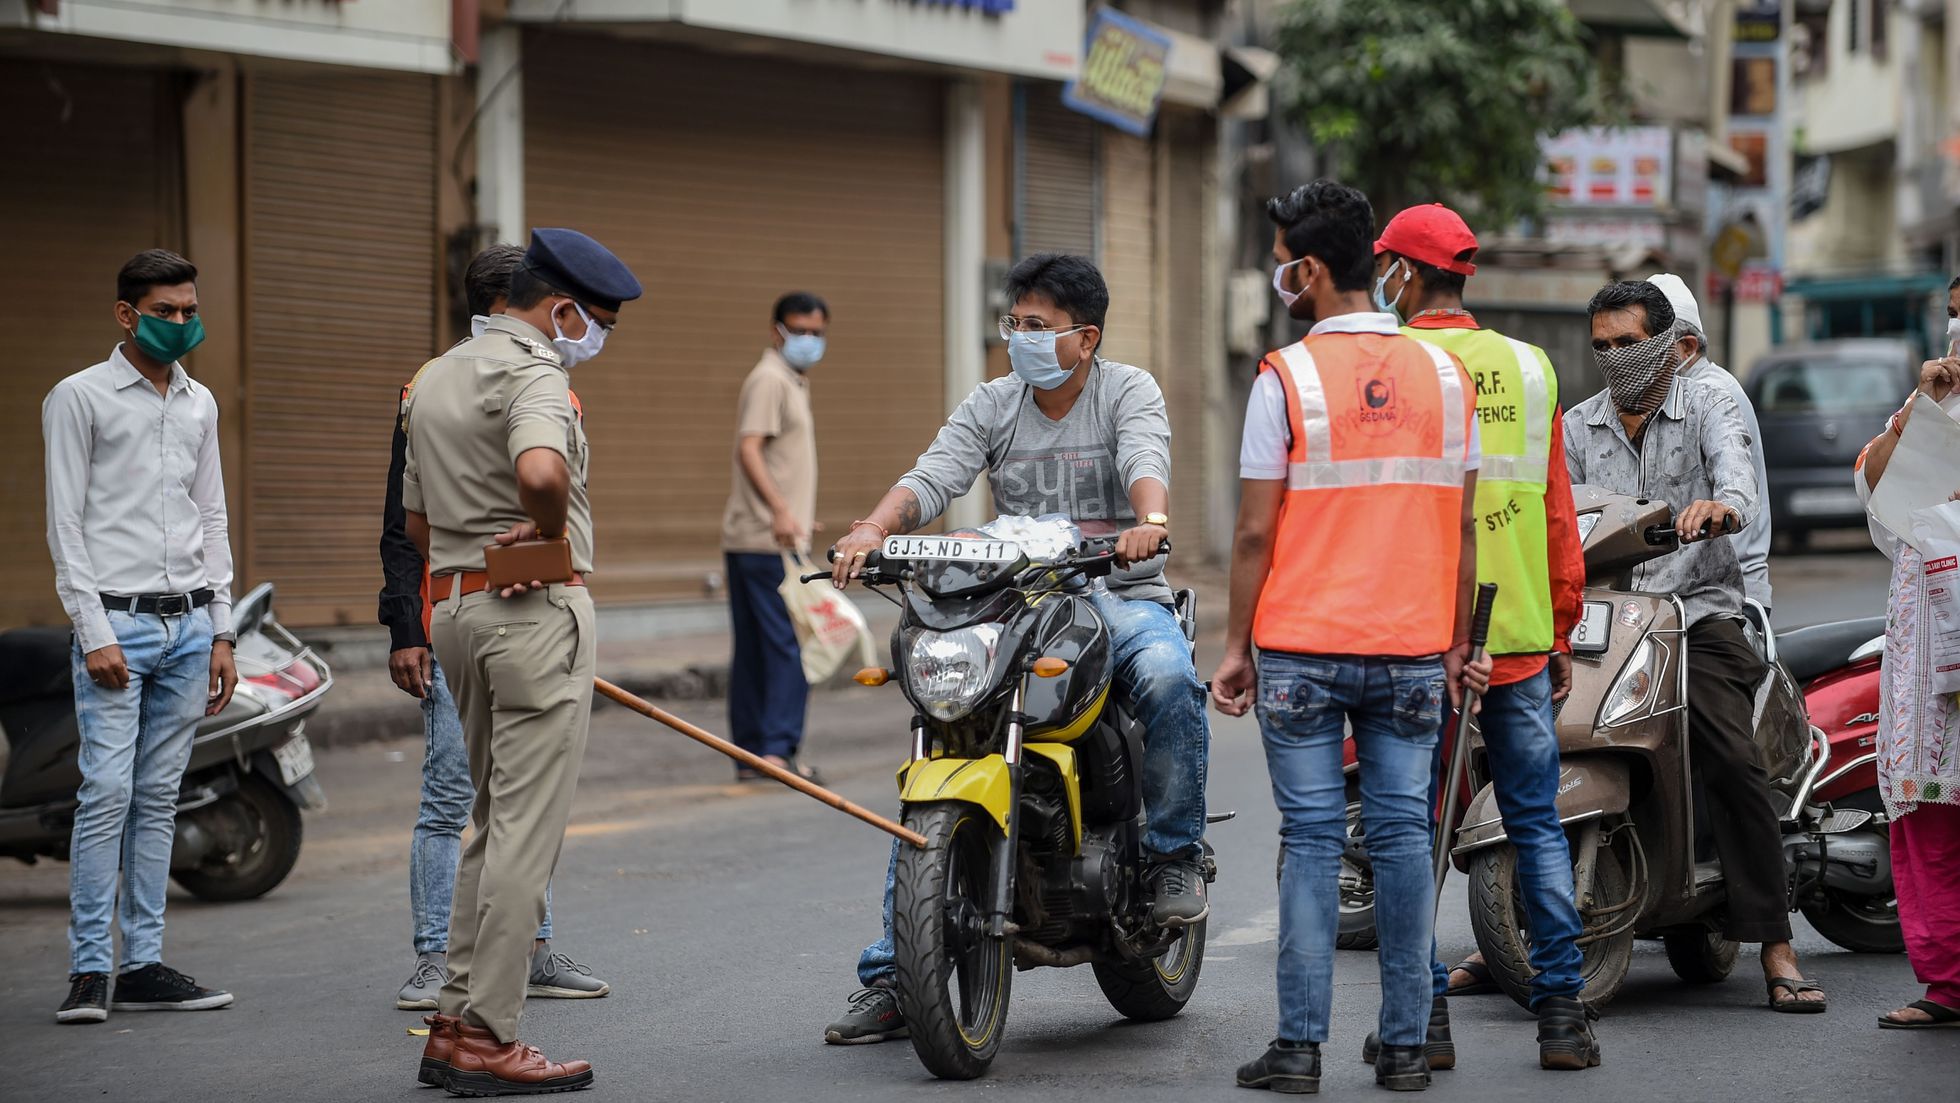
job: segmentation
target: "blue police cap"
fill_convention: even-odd
[[[541,280],[591,306],[617,312],[622,303],[639,298],[643,292],[641,284],[627,266],[596,240],[576,230],[561,228],[534,228],[523,263],[526,269]]]

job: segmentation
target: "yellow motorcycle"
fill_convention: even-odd
[[[938,1078],[971,1079],[987,1070],[1003,1039],[1014,970],[1088,964],[1114,1010],[1132,1020],[1161,1021],[1179,1013],[1195,992],[1203,956],[1206,923],[1161,928],[1150,919],[1141,788],[1143,732],[1112,696],[1111,635],[1090,597],[1115,567],[1115,537],[1086,538],[1067,518],[1002,518],[980,531],[890,538],[867,562],[860,580],[902,607],[892,641],[893,670],[873,668],[858,675],[868,685],[894,679],[915,708],[910,756],[898,774],[905,825],[929,839],[927,847],[900,845],[892,917],[899,1004],[921,1063]],[[1188,639],[1195,634],[1189,590],[1176,603]],[[1207,882],[1216,878],[1209,845],[1201,865]]]

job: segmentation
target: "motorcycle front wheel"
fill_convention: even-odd
[[[947,1079],[972,1079],[984,1073],[996,1055],[1004,1033],[1013,968],[1012,937],[992,938],[986,932],[996,848],[1006,843],[992,817],[974,805],[952,802],[908,806],[903,824],[928,838],[928,847],[901,846],[896,868],[892,918],[898,1000],[917,1056],[932,1075]]]
[[[1091,965],[1099,986],[1111,1005],[1119,1014],[1134,1021],[1159,1021],[1171,1018],[1180,1013],[1196,991],[1203,960],[1206,937],[1206,920],[1182,928],[1180,936],[1163,954],[1145,961],[1096,961]]]
[[[1497,986],[1523,1007],[1530,1008],[1531,982],[1537,971],[1529,963],[1529,939],[1515,849],[1507,843],[1486,847],[1473,855],[1469,870],[1469,891],[1472,931]],[[1582,945],[1582,999],[1601,1009],[1617,995],[1629,971],[1635,937],[1632,929]],[[1598,907],[1611,907],[1629,899],[1630,888],[1620,858],[1610,846],[1600,846],[1594,863],[1593,909],[1580,909],[1581,929],[1616,925],[1625,913],[1593,914]]]

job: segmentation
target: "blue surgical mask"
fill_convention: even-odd
[[[608,332],[578,304],[573,301],[572,306],[587,327],[583,337],[576,341],[566,338],[554,318],[554,335],[552,343],[559,356],[564,367],[569,369],[598,355],[602,349]]]
[[[799,371],[807,371],[821,361],[826,351],[826,339],[824,335],[808,334],[792,334],[778,324],[778,330],[783,340],[781,354],[786,362]]]
[[[470,322],[470,334],[472,338],[481,337],[486,331],[491,316],[478,314],[471,317]]]
[[[1033,332],[1017,331],[1013,333],[1008,348],[1011,367],[1016,376],[1037,389],[1052,390],[1066,383],[1072,370],[1061,368],[1056,350],[1056,340],[1062,333],[1076,330],[1059,331],[1046,330]]]
[[[1399,260],[1383,272],[1374,285],[1372,300],[1378,312],[1385,313],[1394,313],[1400,318],[1399,303],[1408,287],[1406,279],[1393,300],[1387,299],[1385,293],[1386,282],[1404,263]]]

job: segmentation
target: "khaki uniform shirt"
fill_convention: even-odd
[[[763,457],[768,474],[807,533],[813,527],[817,478],[817,457],[807,377],[793,369],[774,348],[766,350],[744,383],[740,396],[733,459],[733,484],[723,518],[722,550],[740,553],[773,553],[779,550],[773,535],[772,511],[742,469],[739,447],[744,436],[764,436]]]
[[[403,406],[407,440],[402,499],[407,510],[427,515],[431,527],[429,568],[434,575],[484,568],[483,546],[493,543],[495,535],[529,519],[519,500],[515,465],[518,455],[533,448],[548,448],[565,456],[571,475],[568,527],[574,569],[586,574],[593,571],[593,529],[587,492],[588,446],[570,398],[568,374],[546,336],[526,323],[502,315],[491,318],[484,335],[464,342],[424,366]]]

